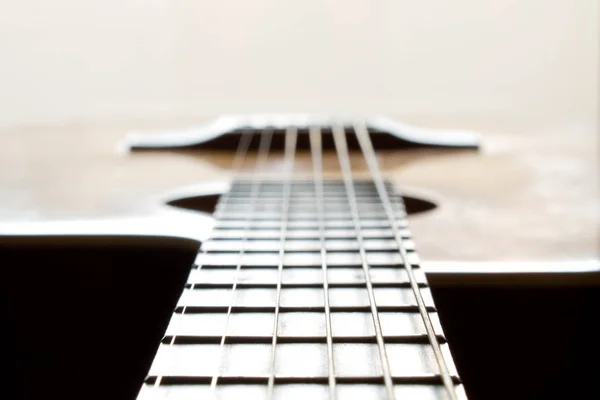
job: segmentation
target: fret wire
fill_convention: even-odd
[[[401,257],[409,278],[411,288],[415,296],[420,314],[425,326],[427,335],[434,352],[435,357],[438,364],[444,385],[451,399],[458,400],[455,390],[452,378],[446,363],[432,323],[428,313],[415,277],[414,272],[404,245],[403,239],[397,226],[397,222],[390,202],[389,197],[366,126],[363,123],[354,125],[354,130],[371,175],[393,231]]]
[[[255,133],[249,132],[240,136],[232,164],[232,170],[234,175],[238,175],[245,160],[251,143]],[[219,198],[217,206],[227,201],[231,191],[228,191]],[[162,374],[157,376],[153,386],[155,391],[160,386],[163,376]],[[178,335],[174,334],[169,343],[169,347],[173,346]],[[184,315],[188,307],[184,305],[182,309],[181,315]],[[194,290],[196,284],[194,282],[189,289]],[[201,254],[206,254],[206,250],[201,249]],[[198,265],[198,269],[202,269],[202,265]]]
[[[285,244],[288,219],[288,211],[290,203],[291,189],[291,178],[293,174],[296,150],[297,138],[298,133],[295,127],[286,128],[285,135],[285,149],[284,164],[288,170],[284,180],[283,197],[283,207],[281,219],[278,275],[276,291],[276,300],[273,331],[271,359],[270,361],[271,367],[271,373],[268,380],[268,398],[272,400],[274,390],[276,354],[279,319],[282,279],[285,249]]]
[[[260,167],[266,163],[273,135],[273,130],[267,130],[260,133],[260,140],[258,154],[255,164],[255,169],[251,181],[251,192],[250,203],[255,207],[258,203],[258,195],[262,181],[259,176]],[[232,286],[231,299],[227,311],[224,332],[220,340],[218,353],[222,356],[224,352],[224,347],[231,314],[235,299],[238,278],[240,272],[245,251],[247,236],[249,228],[249,223],[244,229],[240,251]],[[217,369],[211,380],[211,388],[214,393],[220,373],[220,363],[217,363]],[[252,211],[245,218],[248,223],[252,217]]]
[[[365,250],[360,225],[360,221],[358,212],[349,154],[345,134],[344,127],[336,124],[332,130],[337,155],[340,165],[353,220],[357,240],[359,244],[359,251],[362,261],[362,266],[365,277],[371,312],[376,335],[376,339],[381,360],[381,364],[386,391],[388,400],[394,399],[393,384],[380,322],[378,313]]]
[[[315,188],[319,228],[323,277],[324,302],[328,359],[328,379],[330,395],[330,399],[335,400],[337,396],[336,389],[336,383],[333,354],[333,340],[331,318],[331,313],[329,301],[329,288],[326,258],[325,228],[324,217],[323,182],[322,171],[323,167],[322,152],[322,139],[320,127],[315,126],[310,128],[309,133],[309,137],[313,163],[313,180]]]

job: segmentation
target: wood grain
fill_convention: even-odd
[[[567,131],[555,128],[483,132],[483,149],[479,152],[438,150],[389,152],[379,153],[379,159],[386,176],[407,193],[426,197],[440,205],[436,210],[412,217],[411,224],[422,258],[428,260],[475,261],[558,261],[596,259],[598,255],[600,213],[598,209],[597,148],[593,129],[574,129]],[[155,211],[161,195],[176,188],[202,182],[231,178],[231,155],[226,153],[194,151],[178,152],[146,152],[130,154],[118,153],[116,146],[128,131],[127,127],[82,127],[58,129],[37,129],[4,132],[0,138],[0,222],[40,221],[115,216],[143,216]],[[326,175],[334,176],[338,168],[334,154],[325,154]],[[298,154],[299,174],[310,169],[309,154]],[[359,174],[366,169],[358,154],[353,154],[353,167]],[[282,161],[276,157],[269,159],[268,168],[276,168]]]

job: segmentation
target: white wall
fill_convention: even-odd
[[[471,119],[549,118],[594,120],[598,106],[599,1],[595,0],[437,0],[220,0],[0,0],[0,129],[27,126],[167,120],[202,118],[223,112],[282,111],[381,112],[403,116],[429,116],[452,115],[464,121]]]

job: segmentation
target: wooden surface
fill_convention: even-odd
[[[599,226],[597,145],[594,128],[548,126],[544,128],[482,130],[483,148],[480,152],[436,150],[379,153],[384,174],[408,194],[421,196],[437,202],[438,209],[411,218],[411,226],[422,258],[427,260],[472,261],[560,261],[598,259]],[[203,182],[231,179],[231,156],[225,153],[181,152],[123,154],[117,151],[117,144],[128,131],[127,127],[48,129],[9,131],[0,136],[0,223],[148,215],[157,210],[162,195],[179,187]],[[338,167],[334,154],[326,155],[326,174],[335,175]],[[310,170],[309,154],[298,154],[298,171]],[[364,168],[359,155],[354,155],[353,168]],[[270,158],[268,168],[275,168],[282,163],[280,159]]]

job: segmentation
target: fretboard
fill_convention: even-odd
[[[400,399],[466,399],[445,339],[428,285],[413,244],[401,199],[387,186],[396,222],[395,233],[372,181],[354,181],[355,208],[351,207],[343,181],[324,181],[321,192],[315,190],[314,182],[237,181],[217,206],[215,227],[211,237],[202,246],[138,399],[198,399],[215,397],[221,399],[381,399],[393,397]],[[398,231],[405,251],[399,252]],[[431,322],[434,332],[428,332],[426,318]],[[420,309],[417,295],[423,299]]]

